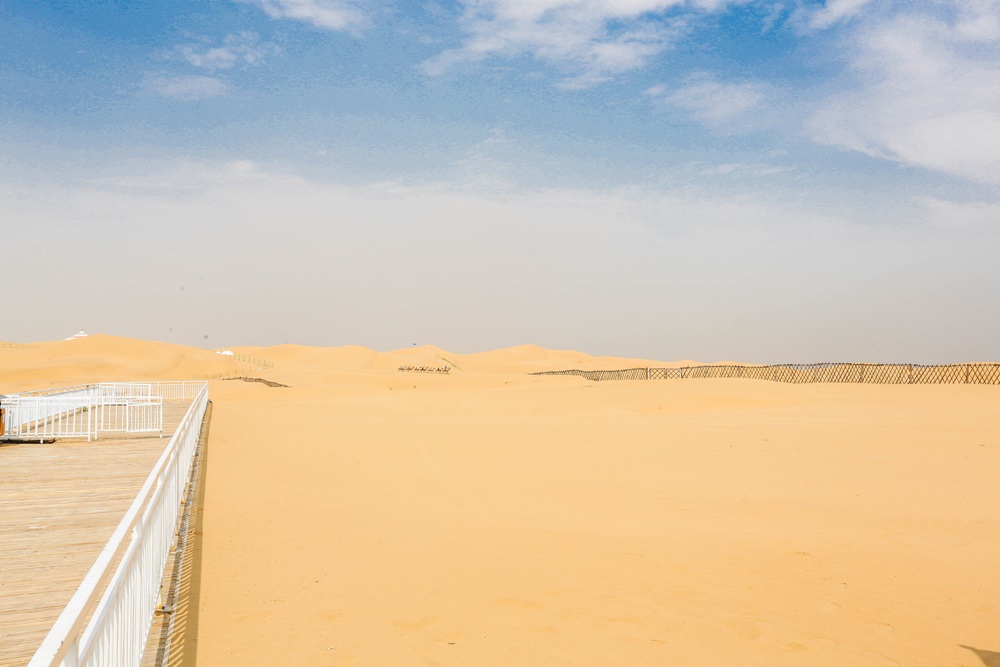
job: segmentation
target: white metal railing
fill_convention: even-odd
[[[52,388],[19,392],[17,396],[40,396],[63,395],[71,395],[78,392],[84,391],[88,391],[96,385],[90,384],[83,384],[71,386]]]
[[[198,394],[203,387],[207,386],[207,381],[163,381],[151,383],[151,389],[152,395],[159,396],[166,400],[193,400]]]
[[[14,395],[21,396],[72,396],[93,395],[95,391],[107,395],[123,397],[160,396],[167,400],[193,400],[207,383],[206,381],[155,381],[151,382],[125,382],[84,384],[20,392]]]
[[[151,383],[101,383],[96,386],[98,395],[104,398],[115,399],[141,398],[153,396]]]
[[[100,383],[19,393],[0,398],[0,413],[3,427],[0,431],[0,436],[6,439],[41,440],[55,438],[85,437],[89,440],[99,437],[100,432],[126,432],[130,433],[159,432],[162,437],[163,421],[163,400],[193,400],[208,383],[202,382],[179,381],[146,383]]]
[[[184,490],[190,476],[190,470],[208,400],[208,385],[204,382],[195,399],[140,491],[82,583],[29,663],[29,667],[135,667],[140,664],[157,603],[162,576],[173,540]],[[117,567],[112,569],[115,559],[124,551]]]
[[[84,437],[90,440],[98,437],[101,432],[117,432],[132,433],[159,432],[162,436],[163,422],[163,398],[156,396],[116,396],[114,392],[102,387],[83,392],[43,396],[5,396],[0,403],[3,415],[3,436],[7,439],[27,440]]]
[[[89,440],[94,434],[94,414],[89,400],[76,397],[64,398],[57,396],[14,396],[4,397],[0,406],[3,424],[2,433],[6,439],[36,439],[40,440],[57,437],[85,437]]]
[[[98,393],[99,384],[92,383],[88,384],[82,384],[63,387],[55,387],[51,388],[19,392],[13,395],[27,397],[38,397],[55,396],[70,397],[93,396]]]
[[[106,399],[93,405],[95,438],[97,433],[106,432],[141,433],[158,432],[162,435],[163,427],[163,398],[158,397],[145,397]]]

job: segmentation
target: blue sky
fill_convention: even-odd
[[[11,310],[38,314],[6,319],[0,340],[39,340],[89,330],[207,346],[293,342],[323,345],[358,344],[384,349],[428,342],[464,352],[529,342],[602,354],[763,362],[849,360],[936,362],[999,358],[1000,318],[989,306],[1000,283],[995,254],[1000,248],[1000,0],[761,0],[483,0],[426,2],[289,0],[136,3],[109,0],[73,3],[8,2],[0,7],[0,205],[7,275],[32,276],[33,288],[9,296]]]

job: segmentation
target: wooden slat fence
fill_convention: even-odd
[[[263,358],[244,354],[233,354],[228,356],[235,361],[255,365],[259,368],[274,368],[274,362]]]
[[[537,372],[531,375],[577,375],[592,381],[710,378],[731,378],[765,380],[789,383],[857,383],[880,384],[1000,384],[1000,363],[975,363],[944,365],[841,363],[817,363],[813,364],[789,364],[758,366],[732,365],[706,365],[677,368],[636,368],[613,370],[583,370],[577,369]]]

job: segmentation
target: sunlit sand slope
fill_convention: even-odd
[[[318,350],[279,348],[256,351],[276,362],[267,375],[293,386],[287,389],[224,382],[213,385],[216,408],[210,448],[197,664],[512,665],[979,665],[999,648],[1000,582],[995,563],[1000,555],[1000,426],[995,418],[1000,388],[977,386],[790,385],[738,380],[590,383],[577,377],[529,377],[528,371],[593,365],[586,355],[524,347],[465,356],[427,347],[380,354],[354,348]],[[449,375],[397,372],[404,365],[452,365]],[[604,360],[610,368],[638,365],[634,360]]]

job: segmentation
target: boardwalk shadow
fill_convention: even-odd
[[[209,453],[208,441],[213,405],[209,402],[202,426],[200,446],[196,457],[197,473],[193,503],[190,509],[183,547],[183,557],[175,560],[171,577],[173,591],[167,605],[171,608],[171,622],[166,624],[154,664],[158,667],[193,667],[196,663],[201,582],[201,558],[202,554],[205,492]]]
[[[985,667],[1000,667],[1000,652],[985,650],[966,645],[958,645],[974,653],[982,662]]]

